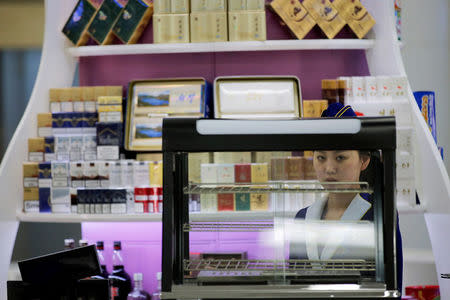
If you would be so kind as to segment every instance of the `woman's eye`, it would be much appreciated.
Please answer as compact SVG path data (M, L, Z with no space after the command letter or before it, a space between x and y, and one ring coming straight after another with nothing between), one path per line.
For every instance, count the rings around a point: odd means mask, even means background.
M336 159L337 161L341 161L345 159L345 156L339 155L341 156L337 156Z
M316 157L318 158L317 159L320 161L321 161L325 159L325 157L320 155Z

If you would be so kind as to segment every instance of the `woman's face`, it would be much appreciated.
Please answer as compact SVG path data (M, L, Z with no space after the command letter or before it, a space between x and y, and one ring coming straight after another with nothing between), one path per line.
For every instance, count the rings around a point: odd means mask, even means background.
M319 181L324 182L342 181L349 182L358 182L359 180L361 171L365 170L370 162L370 158L368 156L360 155L358 151L354 150L345 150L341 151L314 151L314 156L313 165Z

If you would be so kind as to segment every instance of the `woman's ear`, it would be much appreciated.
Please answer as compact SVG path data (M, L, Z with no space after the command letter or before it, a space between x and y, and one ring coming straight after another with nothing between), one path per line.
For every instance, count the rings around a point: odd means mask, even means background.
M367 168L370 162L370 156L368 155L361 155L361 157L360 158L362 163L361 168L360 170L363 171Z

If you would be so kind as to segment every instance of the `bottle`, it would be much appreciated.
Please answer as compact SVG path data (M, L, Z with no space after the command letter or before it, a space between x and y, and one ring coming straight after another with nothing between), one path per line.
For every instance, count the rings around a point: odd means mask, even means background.
M75 244L74 239L64 239L64 249L67 250L73 249L75 248Z
M88 246L88 241L83 239L82 239L80 240L79 241L79 247L81 247Z
M113 264L113 268L112 272L109 276L111 289L111 300L127 300L127 295L131 292L132 288L130 276L125 272L123 260L121 253L121 241L114 241Z
M151 300L151 298L149 294L145 291L143 289L142 285L143 277L142 273L134 273L134 290L130 293L128 295L127 300L139 299L140 300Z
M157 272L156 274L157 282L157 290L152 295L152 300L160 300L161 298L161 282L162 274L161 272Z
M101 274L99 275L94 276L91 278L100 279L107 279L109 278L109 274L107 271L105 260L103 253L104 249L104 242L102 241L97 241L96 246L98 259L101 267ZM81 240L80 242L80 247L81 245Z

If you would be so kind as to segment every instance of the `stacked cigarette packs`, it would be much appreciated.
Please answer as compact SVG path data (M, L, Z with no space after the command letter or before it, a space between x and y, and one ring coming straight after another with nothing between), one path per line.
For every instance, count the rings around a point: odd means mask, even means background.
M213 42L228 41L227 9L227 0L191 0L190 26L191 42Z
M228 0L228 17L229 39L231 41L247 41L251 40L262 41L266 40L266 25L265 4L265 0Z
M77 87L49 90L50 113L38 114L38 137L28 139L28 160L23 164L24 212L100 214L109 213L142 213L141 206L135 204L135 187L157 189L153 212L162 212L162 161L119 160L119 150L123 143L122 135L123 122L122 99L122 86L97 86L93 87Z
M365 37L370 30L375 25L375 21L359 0L336 0L332 1L328 0L275 0L270 3L270 8L278 15L291 31L298 39L303 39L313 27L317 24L327 38L331 39L335 37L343 28L347 24L359 39Z
M414 152L415 154L414 127L412 121L412 114L407 96L408 84L406 77L402 76L381 76L369 77L341 77L337 79L345 82L345 104L351 105L354 110L366 116L395 116L397 129L396 168L396 183L397 203L401 206L408 206L416 204L415 187L415 167Z
M201 166L201 184L206 184L211 187L221 185L232 185L237 184L238 186L243 184L252 187L257 188L259 183L263 185L268 182L268 163L203 163ZM269 198L267 193L236 192L238 193L222 193L212 194L206 193L200 195L200 211L205 212L230 211L269 211Z
M189 43L190 39L189 20L189 0L154 0L153 33L154 43Z
M98 44L103 45L111 44L116 36L123 44L132 44L137 42L147 25L153 13L153 3L149 0L109 0L99 1L79 0L73 10L62 31L65 36L76 46L82 46L86 44L90 38Z

